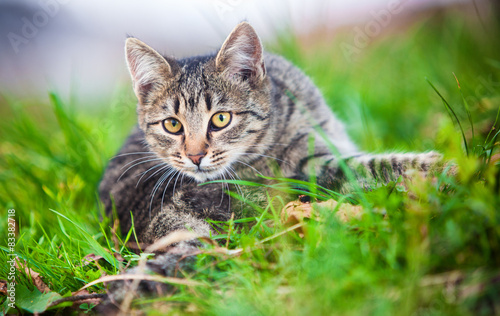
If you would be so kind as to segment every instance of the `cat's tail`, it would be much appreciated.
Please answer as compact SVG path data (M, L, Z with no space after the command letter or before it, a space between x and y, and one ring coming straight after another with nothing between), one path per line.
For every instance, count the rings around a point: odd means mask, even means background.
M416 172L425 177L436 173L442 171L446 164L443 159L441 154L434 152L428 152L426 153L401 153L369 154L363 153L340 159L333 157L323 161L319 169L316 167L317 180L320 185L325 186L342 191L347 191L348 188L352 188L352 182L356 182L360 184L362 188L367 189L381 183L386 183L397 180L401 177L405 178L409 178Z

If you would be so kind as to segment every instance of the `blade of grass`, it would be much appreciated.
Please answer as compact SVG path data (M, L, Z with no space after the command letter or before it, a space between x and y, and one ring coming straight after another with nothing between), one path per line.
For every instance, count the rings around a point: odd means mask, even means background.
M463 94L460 83L457 77L454 72L452 73L456 80L457 84L462 100L464 107L465 107L469 122L471 129L472 135L471 139L472 143L471 144L471 148L474 148L474 141L475 137L474 126L470 110L467 102Z
M65 219L72 224L77 228L81 236L86 240L89 245L96 253L101 256L117 270L119 270L122 266L122 264L102 247L89 233L76 223L66 216L54 210L50 209L50 211L61 217Z
M426 80L429 84L431 86L441 99L447 110L452 114L455 119L456 122L459 126L462 136L467 156L469 156L469 151L468 146L463 127L462 127L461 123L452 107L449 104L446 100L441 94L438 90L431 82L428 78L425 78Z

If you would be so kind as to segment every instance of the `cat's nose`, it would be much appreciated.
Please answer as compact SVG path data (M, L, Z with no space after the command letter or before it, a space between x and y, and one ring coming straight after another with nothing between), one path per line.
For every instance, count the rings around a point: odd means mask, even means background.
M201 159L206 156L205 155L204 153L200 153L200 154L193 155L189 155L188 153L187 157L196 165L199 166L201 162Z

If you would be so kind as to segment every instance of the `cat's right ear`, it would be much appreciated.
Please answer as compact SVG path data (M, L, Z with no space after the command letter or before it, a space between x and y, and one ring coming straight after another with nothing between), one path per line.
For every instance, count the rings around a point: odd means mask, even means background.
M235 27L223 44L216 58L216 67L218 71L231 80L241 81L250 80L254 82L260 82L265 78L266 70L264 63L263 48L260 40L256 32L250 24L246 22L242 22Z
M126 59L133 83L134 91L140 103L144 104L149 94L154 88L164 86L168 80L174 77L179 67L176 60L166 59L153 49L141 41L135 38L127 38L125 48Z

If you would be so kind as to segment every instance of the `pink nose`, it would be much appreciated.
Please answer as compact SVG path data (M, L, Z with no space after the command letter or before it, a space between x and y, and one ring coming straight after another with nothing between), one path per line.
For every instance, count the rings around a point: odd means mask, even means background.
M199 166L202 158L205 157L205 154L199 154L195 155L187 155L188 158L192 160L192 161L195 165Z

